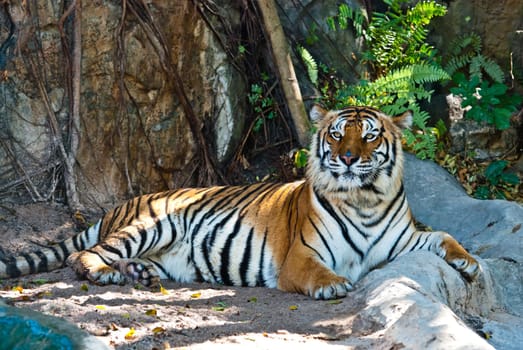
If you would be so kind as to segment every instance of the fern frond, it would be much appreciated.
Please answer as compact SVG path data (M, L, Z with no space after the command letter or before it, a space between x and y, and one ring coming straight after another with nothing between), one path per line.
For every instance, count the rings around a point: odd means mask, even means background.
M504 79L504 74L500 66L493 60L487 57L485 57L485 58L482 63L483 63L483 69L488 76L494 81L498 83L503 83Z
M314 59L310 53L304 47L298 46L298 51L307 69L307 72L310 80L313 84L315 86L317 85L318 77L318 69L316 61Z
M429 24L431 19L437 16L442 16L446 14L447 10L445 6L432 1L421 1L414 6L406 12L407 21L416 26L422 25L423 26Z
M476 55L481 53L482 47L482 41L480 36L476 33L471 33L469 34L461 35L452 41L449 47L449 50L453 56L456 56L464 54L471 55ZM465 50L468 48L470 50Z
M471 60L471 56L467 55L463 55L459 56L456 56L451 58L444 68L447 73L451 76L453 76L455 72L456 72L464 67L469 64Z
M377 79L371 84L375 91L391 91L407 89L411 90L412 86L416 84L421 84L447 80L451 78L446 71L439 67L423 64L415 64L392 71L387 75Z

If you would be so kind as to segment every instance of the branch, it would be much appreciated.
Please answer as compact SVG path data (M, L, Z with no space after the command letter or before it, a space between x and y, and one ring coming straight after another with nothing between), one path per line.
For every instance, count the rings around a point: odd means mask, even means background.
M259 0L258 4L263 18L265 31L270 43L276 66L278 70L280 81L297 134L299 143L303 146L309 145L310 129L310 124L306 113L297 79L292 62L290 53L282 27L275 5L274 0Z

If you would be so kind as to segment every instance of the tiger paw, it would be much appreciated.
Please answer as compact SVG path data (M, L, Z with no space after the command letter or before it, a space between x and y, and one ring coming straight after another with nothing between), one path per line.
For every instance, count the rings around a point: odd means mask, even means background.
M160 278L155 268L150 264L144 261L138 260L121 260L114 263L113 266L115 268L125 275L129 279L135 282L137 282L146 287L157 287L160 283Z
M442 241L438 255L444 258L446 262L459 272L467 281L474 281L481 270L481 268L477 260L468 253L466 249L461 246L457 241L448 234L444 232Z
M476 259L469 255L464 257L452 259L447 262L462 275L466 280L470 282L475 280L481 270L481 266L479 264Z
M85 278L96 284L102 285L115 284L122 285L126 283L127 279L124 275L117 270L103 262L98 255L84 251L71 254L67 259L67 263L80 277Z
M331 299L335 299L345 297L349 291L353 290L353 286L347 279L339 277L341 278L328 284L321 285L317 286L311 291L308 293L317 300L323 299L324 300Z

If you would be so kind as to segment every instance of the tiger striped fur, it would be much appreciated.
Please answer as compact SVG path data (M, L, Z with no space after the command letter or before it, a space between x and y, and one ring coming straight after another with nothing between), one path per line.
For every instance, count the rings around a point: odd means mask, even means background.
M79 234L54 246L0 261L0 278L6 278L59 268L66 262L80 276L98 284L122 284L128 281L136 281L148 286L156 286L160 279L168 278L179 281L201 281L240 286L263 286L306 294L318 299L342 298L364 274L375 267L414 250L428 250L440 256L469 280L474 279L480 269L476 260L448 233L417 231L405 195L402 178L403 154L401 144L401 129L411 125L411 112L392 118L375 109L364 107L350 107L335 111L327 111L314 105L310 117L317 122L317 131L313 137L305 180L286 184L263 183L241 186L222 186L193 189L181 189L137 197L107 213L96 224Z

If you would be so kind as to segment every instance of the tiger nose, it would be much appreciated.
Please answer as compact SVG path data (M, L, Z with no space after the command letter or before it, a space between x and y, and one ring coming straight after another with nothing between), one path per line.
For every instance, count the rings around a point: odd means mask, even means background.
M348 151L344 154L346 155L341 155L340 157L344 163L348 166L349 166L354 163L359 159L359 156L354 155L349 151Z

